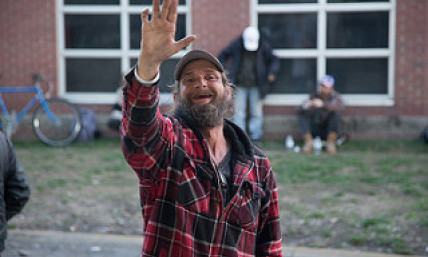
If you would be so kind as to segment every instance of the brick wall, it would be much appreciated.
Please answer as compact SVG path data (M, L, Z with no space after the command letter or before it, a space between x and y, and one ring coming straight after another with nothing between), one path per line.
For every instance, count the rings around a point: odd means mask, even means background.
M199 38L193 45L194 48L207 50L216 55L220 52L221 49L242 33L243 29L250 25L250 0L218 0L214 1L210 0L199 0L195 1L192 1L192 33L197 35Z
M31 74L37 72L44 74L57 84L58 71L57 56L55 0L0 0L0 72L3 76L0 81L0 85L22 86L31 84ZM396 7L397 24L396 33L395 102L394 107L349 107L346 111L346 115L351 117L376 116L384 116L386 120L395 117L428 117L428 72L428 0L397 0ZM237 37L250 22L250 0L194 0L192 4L192 33L199 37L192 46L197 49L205 49L216 54L233 39ZM295 106L265 106L265 113L275 119L294 115ZM5 97L8 102L12 102L11 108L16 108L30 97L22 94ZM101 113L109 113L109 106L98 105L90 107Z
M55 0L0 0L0 73L2 74L1 85L14 86L27 86L32 84L31 74L36 73L40 73L46 76L56 84L57 80L56 37L56 27ZM31 96L21 94L5 95L6 101L11 102L11 107L16 108Z
M396 83L395 88L396 110L398 115L421 115L428 116L428 54L427 50L428 44L428 1L424 0L397 0L396 41Z

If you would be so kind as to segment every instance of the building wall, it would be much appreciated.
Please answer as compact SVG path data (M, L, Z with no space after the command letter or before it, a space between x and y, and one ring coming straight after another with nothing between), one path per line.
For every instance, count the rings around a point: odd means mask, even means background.
M396 104L395 108L398 115L421 115L428 116L428 50L428 1L414 0L398 0L397 5L397 15L396 60L396 98Z
M428 63L428 0L397 0L396 7L396 52L395 83L395 105L391 107L365 107L355 106L347 108L345 114L354 130L354 135L374 137L383 132L380 128L389 129L393 131L388 135L402 135L415 136L423 124L428 122ZM37 72L43 74L57 84L58 68L57 59L56 14L55 0L0 0L0 63L1 85L22 86L31 84L31 74ZM191 9L192 31L198 38L193 47L206 49L216 54L233 39L240 35L243 29L250 24L250 0L193 0ZM291 130L296 132L296 126L294 114L295 106L271 106L267 103L265 107L266 118L264 124L269 124L267 134L280 138ZM6 100L11 107L16 109L26 101L29 96L20 94L10 97L6 96ZM97 113L107 115L110 110L109 106L103 105L91 106ZM289 130L285 130L283 126L290 126ZM368 131L368 127L373 129Z
M55 0L2 0L0 3L0 73L2 77L0 81L1 85L14 86L28 86L32 84L31 74L35 73L40 73L46 76L53 82L57 83L56 32ZM28 99L29 95L17 94L5 96L7 102L11 102L11 107L15 108L19 108L19 104Z
M218 0L214 1L210 0L198 0L196 1L192 1L192 33L197 35L198 38L193 45L194 48L199 48L207 50L216 55L219 53L221 49L241 34L244 28L250 25L250 0Z
M428 1L420 0L396 0L396 40L395 73L395 104L390 107L353 106L346 109L344 115L347 122L347 129L353 138L385 138L396 137L413 138L417 137L424 126L428 125L428 18ZM267 105L264 109L267 116L265 120L266 134L271 138L284 138L287 133L298 135L298 130L294 106L271 106Z

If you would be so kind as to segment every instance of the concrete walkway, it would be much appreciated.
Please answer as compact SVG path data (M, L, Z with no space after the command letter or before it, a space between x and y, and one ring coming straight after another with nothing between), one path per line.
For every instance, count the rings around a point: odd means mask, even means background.
M103 234L93 234L49 231L31 231L11 230L9 232L8 239L6 243L6 251L0 256L7 257L19 257L23 256L36 257L133 257L138 257L142 243L142 238L138 236L107 235ZM326 249L318 249L299 247L285 247L284 252L284 257L383 257L400 257L400 255L381 254L377 253L360 252Z

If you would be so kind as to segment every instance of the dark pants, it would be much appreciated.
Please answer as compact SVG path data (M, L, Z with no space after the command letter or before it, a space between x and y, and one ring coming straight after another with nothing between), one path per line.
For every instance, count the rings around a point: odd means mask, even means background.
M311 133L313 137L319 136L323 140L327 139L327 135L331 132L335 132L340 135L341 123L341 112L328 112L324 110L320 109L312 109L310 110L303 111L298 114L298 122L300 127L300 131L302 135L307 133Z

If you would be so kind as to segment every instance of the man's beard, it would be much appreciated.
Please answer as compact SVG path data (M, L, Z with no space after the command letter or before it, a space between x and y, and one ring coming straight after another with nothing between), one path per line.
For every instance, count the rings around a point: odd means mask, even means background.
M209 128L213 128L222 124L223 124L225 118L229 118L233 115L234 105L232 97L227 95L226 91L224 91L223 95L215 95L213 101L207 104L194 104L188 99L191 97L184 98L179 94L178 98L178 102L177 111L183 111L195 120L202 129Z

